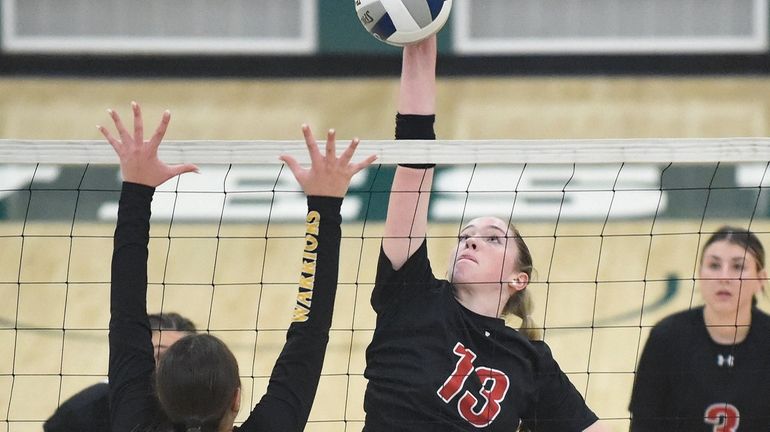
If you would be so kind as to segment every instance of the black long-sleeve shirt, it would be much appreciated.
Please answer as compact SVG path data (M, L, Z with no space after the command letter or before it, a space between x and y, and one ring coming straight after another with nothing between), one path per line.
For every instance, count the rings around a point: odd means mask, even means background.
M308 197L305 250L302 255L302 271L293 321L289 328L285 345L273 369L267 391L238 431L301 431L306 423L318 385L328 339L337 284L341 230L341 198L323 197ZM151 333L146 311L147 267L151 201L155 188L125 182L123 186L119 206L112 263L109 377L110 387L111 422L113 432L130 432L153 424L163 417L153 387L154 362Z

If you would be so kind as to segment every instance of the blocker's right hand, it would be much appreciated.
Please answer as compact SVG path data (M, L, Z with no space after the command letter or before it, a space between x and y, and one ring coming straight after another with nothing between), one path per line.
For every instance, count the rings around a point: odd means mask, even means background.
M355 138L340 156L336 157L336 136L333 129L328 132L325 150L325 154L321 154L317 143L308 125L303 125L302 129L311 162L310 169L302 168L298 162L291 155L281 155L280 159L287 165L307 196L315 196L344 197L348 189L352 176L370 165L378 156L372 155L361 162L351 163L352 158L359 143L359 139Z
M131 103L134 119L134 130L132 136L125 128L118 114L114 110L108 109L107 111L114 123L120 138L116 139L111 135L108 129L102 126L97 126L97 128L112 146L119 157L122 177L124 181L154 187L158 186L173 177L188 172L197 172L198 168L194 164L169 165L161 161L158 157L158 148L164 136L170 121L170 112L165 110L161 121L154 134L149 141L144 141L141 108L135 101Z

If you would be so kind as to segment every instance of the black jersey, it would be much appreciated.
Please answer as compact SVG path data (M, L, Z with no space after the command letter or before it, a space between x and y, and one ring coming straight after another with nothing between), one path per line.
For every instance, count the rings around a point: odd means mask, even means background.
M289 328L285 345L274 367L266 393L239 430L280 432L302 430L307 420L317 388L328 339L337 282L340 240L340 214L341 198L321 197L308 197L308 214L306 220L306 240L299 291L292 324ZM109 378L112 432L131 432L159 421L161 414L152 381L155 366L146 306L147 268L150 210L154 188L124 182L119 206L112 265Z
M754 308L749 333L744 341L735 345L720 345L712 340L706 328L702 307L668 316L653 328L640 358L630 405L633 431L721 431L770 431L770 316Z
M43 425L44 432L106 432L110 430L109 407L109 391L107 383L98 383L82 390L74 395L59 406L55 413Z
M598 419L586 406L581 396L558 366L545 343L530 341L516 330L506 326L502 319L479 315L461 305L455 297L452 283L433 277L424 241L422 246L410 257L401 269L395 271L386 255L381 250L376 282L371 301L377 315L376 327L372 341L366 352L367 364L364 376L369 380L365 395L366 431L516 431L522 421L533 431L582 431Z

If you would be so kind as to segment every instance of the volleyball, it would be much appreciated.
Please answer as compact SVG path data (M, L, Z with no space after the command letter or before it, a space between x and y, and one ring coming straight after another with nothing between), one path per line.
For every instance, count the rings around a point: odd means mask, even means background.
M395 46L403 46L421 41L438 32L445 24L449 16L453 0L355 0L356 11L359 19L369 33L379 40Z

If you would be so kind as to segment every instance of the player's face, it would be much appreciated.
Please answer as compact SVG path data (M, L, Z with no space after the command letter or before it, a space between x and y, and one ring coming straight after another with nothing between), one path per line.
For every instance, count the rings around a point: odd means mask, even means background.
M153 348L156 365L158 364L160 358L167 349L174 343L189 334L181 331L171 330L165 330L161 331L152 331L152 338Z
M739 309L746 309L750 308L753 296L761 291L767 272L758 268L758 264L754 256L743 246L724 240L710 244L704 252L699 275L700 279L699 283L706 306L719 313L736 313Z
M514 272L517 253L515 243L506 223L496 217L482 217L473 220L463 228L460 234L457 246L452 252L448 273L449 280L456 284L497 283L508 281Z

